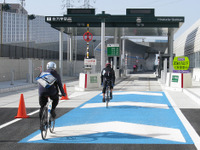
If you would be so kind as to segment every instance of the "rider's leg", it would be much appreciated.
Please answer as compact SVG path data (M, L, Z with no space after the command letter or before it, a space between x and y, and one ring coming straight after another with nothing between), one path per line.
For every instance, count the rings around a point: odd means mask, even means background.
M103 84L103 88L102 92L103 96L103 100L101 101L105 102L105 96L106 86L106 82L104 80Z
M58 105L59 99L59 97L57 93L56 95L52 96L49 97L53 100L52 105L51 114L54 119L56 116L55 110L57 105Z
M41 118L43 109L47 103L48 102L48 98L45 96L39 96L39 103L41 107L40 106L39 116L41 120Z
M112 96L113 86L113 82L111 82L110 85L110 97L112 100Z

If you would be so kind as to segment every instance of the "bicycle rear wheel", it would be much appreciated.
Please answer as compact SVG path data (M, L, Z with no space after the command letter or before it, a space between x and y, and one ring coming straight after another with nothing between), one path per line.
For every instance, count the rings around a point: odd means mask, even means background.
M49 129L52 134L54 131L55 124L55 120L51 115L49 123Z
M42 139L46 139L48 127L47 118L48 120L48 113L47 115L48 112L47 107L44 107L42 114L42 116L40 122L40 127Z

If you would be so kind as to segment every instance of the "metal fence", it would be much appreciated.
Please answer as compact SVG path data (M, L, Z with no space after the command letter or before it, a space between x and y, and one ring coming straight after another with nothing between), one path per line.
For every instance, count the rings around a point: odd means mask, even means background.
M59 59L59 52L57 51L46 50L42 49L38 49L23 47L16 46L10 45L2 44L0 48L0 57L8 57L12 59L28 58L32 58L53 59ZM76 60L84 60L84 55L77 54ZM67 52L63 52L63 59L66 60L67 60ZM75 56L74 57L75 59Z

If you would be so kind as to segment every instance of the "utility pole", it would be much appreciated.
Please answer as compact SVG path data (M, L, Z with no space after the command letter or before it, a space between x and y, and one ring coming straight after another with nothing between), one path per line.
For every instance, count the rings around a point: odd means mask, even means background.
M63 4L63 8L61 9L66 9L66 13L67 15L67 10L68 8L72 8L74 6L71 4L71 0L65 0L61 1L65 4Z
M25 3L24 4L25 0L20 0L21 2L21 11L23 15L24 12L23 11Z
M90 0L84 0L84 5L83 5L80 7L87 8L93 8L92 4L91 6L90 4ZM94 3L96 3L96 0L93 0Z

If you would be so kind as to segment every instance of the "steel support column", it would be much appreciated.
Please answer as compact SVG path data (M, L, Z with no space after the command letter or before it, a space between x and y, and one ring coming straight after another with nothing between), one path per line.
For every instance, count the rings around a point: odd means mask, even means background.
M61 79L63 79L63 34L64 28L61 28L59 34L59 70Z
M172 72L173 70L173 48L174 34L173 29L169 28L168 33L168 53L170 57L169 58L169 72Z
M101 71L105 66L105 19L102 19L101 26Z

